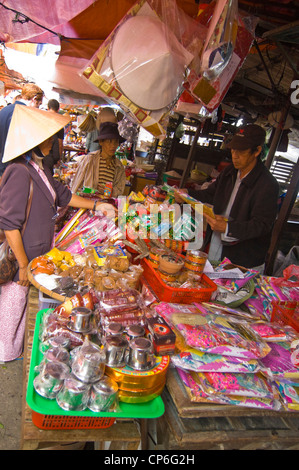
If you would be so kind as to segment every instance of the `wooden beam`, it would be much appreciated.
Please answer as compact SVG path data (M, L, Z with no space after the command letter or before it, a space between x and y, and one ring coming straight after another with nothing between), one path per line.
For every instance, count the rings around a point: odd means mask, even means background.
M276 256L281 235L286 223L288 219L299 190L299 159L295 166L288 190L285 197L277 219L273 229L271 243L268 253L268 260L267 258L265 273L268 275L272 275L274 263Z
M182 188L184 187L187 180L189 176L191 167L193 162L197 143L201 129L201 124L199 121L195 134L188 156L186 164L179 187Z

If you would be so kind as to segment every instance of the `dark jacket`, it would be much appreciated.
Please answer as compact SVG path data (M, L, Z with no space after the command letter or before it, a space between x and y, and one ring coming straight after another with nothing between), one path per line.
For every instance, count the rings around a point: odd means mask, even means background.
M6 140L10 124L15 106L17 104L21 105L25 105L26 104L20 101L16 101L14 104L10 104L1 109L0 114L0 176L4 173L6 166L7 168L8 163L2 163L2 159L3 157Z
M277 215L278 205L279 186L276 180L259 158L256 165L251 171L242 181L230 213L228 225L228 236L236 238L239 241L231 244L223 244L221 260L225 257L229 258L231 262L249 268L258 266L264 263L270 243L272 229ZM202 202L205 202L213 205L215 214L223 214L229 201L237 176L237 171L232 164L222 171L216 180L205 190L193 191L189 191L190 195ZM209 226L203 247L206 247L210 241L211 235L211 230Z
M68 205L72 196L71 191L61 183L53 178L49 169L45 167L45 172L50 182L56 193L56 204L53 203L53 199L47 187L34 168L29 163L27 166L29 173L23 164L17 163L11 163L2 178L0 189L0 228L4 230L9 230L22 229L25 218L30 186L30 175L33 181L33 193L31 210L23 237L24 248L29 261L49 251L53 240L57 206L62 207ZM14 280L18 280L18 272Z

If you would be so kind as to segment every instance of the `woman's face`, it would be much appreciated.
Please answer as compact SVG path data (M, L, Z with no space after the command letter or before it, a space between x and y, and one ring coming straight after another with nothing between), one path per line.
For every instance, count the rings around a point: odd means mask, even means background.
M113 157L119 145L119 140L117 139L104 139L106 140L101 140L100 143L102 150L102 154L106 157Z

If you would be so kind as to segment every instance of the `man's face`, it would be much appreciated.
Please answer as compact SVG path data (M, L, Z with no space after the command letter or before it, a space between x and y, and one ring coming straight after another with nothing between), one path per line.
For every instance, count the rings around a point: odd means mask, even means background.
M253 153L251 149L241 150L231 149L232 160L234 167L242 172L249 170L250 171L255 165L257 157L260 153L261 151L261 147L257 147L259 148L255 151Z

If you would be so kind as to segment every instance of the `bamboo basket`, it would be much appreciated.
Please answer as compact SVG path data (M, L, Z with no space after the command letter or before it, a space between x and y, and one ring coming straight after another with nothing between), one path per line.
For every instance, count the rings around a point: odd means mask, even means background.
M32 260L29 264L27 270L28 279L32 285L33 285L40 291L52 298L60 301L63 302L69 299L69 297L63 296L52 291L39 284L34 277L31 270L31 266L34 260Z

